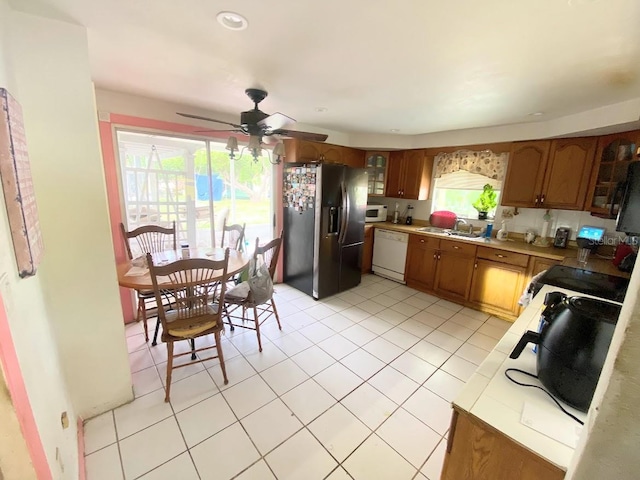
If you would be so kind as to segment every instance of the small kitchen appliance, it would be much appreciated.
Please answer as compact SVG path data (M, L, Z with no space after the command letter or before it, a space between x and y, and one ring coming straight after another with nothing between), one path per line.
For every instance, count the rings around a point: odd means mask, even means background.
M532 285L532 292L534 297L544 285L551 285L618 302L623 302L625 297L629 282L627 278L561 265L554 265L545 271Z
M570 228L564 227L559 227L556 231L553 243L553 246L557 248L566 248L570 237L570 232L571 232Z
M540 381L549 392L572 407L584 412L588 411L610 344L620 311L621 305L598 299L578 296L568 297L562 292L551 292L546 295L544 303L546 307L542 314L542 325L540 332L528 331L524 334L510 355L511 359L518 358L528 343L537 344L537 374Z
M407 215L405 220L405 224L408 225L412 225L413 217L413 207L410 205L408 205L407 208Z
M388 206L384 205L379 205L367 204L365 211L365 222L385 222L387 219Z

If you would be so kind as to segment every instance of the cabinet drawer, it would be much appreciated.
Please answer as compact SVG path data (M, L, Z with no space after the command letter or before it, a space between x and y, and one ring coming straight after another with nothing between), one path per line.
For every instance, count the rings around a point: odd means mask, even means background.
M477 257L489 260L508 264L522 267L526 267L528 265L529 255L511 252L482 246L478 248Z
M458 254L462 256L467 256L474 257L476 254L476 246L471 244L460 242L446 240L442 240L440 246L440 250L444 252L449 252Z
M409 237L409 245L414 244L432 248L436 249L440 248L440 239L424 235L420 235L410 234Z

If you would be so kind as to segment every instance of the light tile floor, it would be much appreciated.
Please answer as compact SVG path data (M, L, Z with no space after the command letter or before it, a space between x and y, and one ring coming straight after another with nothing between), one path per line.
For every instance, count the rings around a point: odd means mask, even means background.
M163 403L166 365L166 345L151 347L144 342L139 323L125 328L136 401L85 422L86 467L88 480L173 479L348 479L439 480L451 412L450 402L509 327L509 323L373 275L365 275L359 287L318 302L286 285L277 285L275 296L284 329L278 330L275 319L267 321L262 328L263 353L258 352L255 332L238 328L222 337L229 384L224 386L217 360L174 370L170 403ZM188 350L187 341L176 349Z

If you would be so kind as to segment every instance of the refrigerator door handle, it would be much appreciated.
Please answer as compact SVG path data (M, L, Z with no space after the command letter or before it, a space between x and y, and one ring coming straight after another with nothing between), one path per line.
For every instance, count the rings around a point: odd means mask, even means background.
M626 190L627 182L619 182L616 186L613 195L612 195L609 213L610 218L615 218L617 212L614 211L615 207L616 201L621 192L623 193L620 204L621 208L624 200L624 191Z
M340 230L340 234L338 240L338 244L343 244L345 238L349 217L349 200L347 194L346 187L344 182L341 183L342 204L341 221Z

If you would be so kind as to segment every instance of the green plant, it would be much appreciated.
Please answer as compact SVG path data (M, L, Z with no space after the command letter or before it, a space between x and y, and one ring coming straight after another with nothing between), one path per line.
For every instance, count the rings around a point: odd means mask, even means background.
M488 212L497 206L496 195L493 187L489 184L485 184L482 192L479 197L472 205L478 212Z

